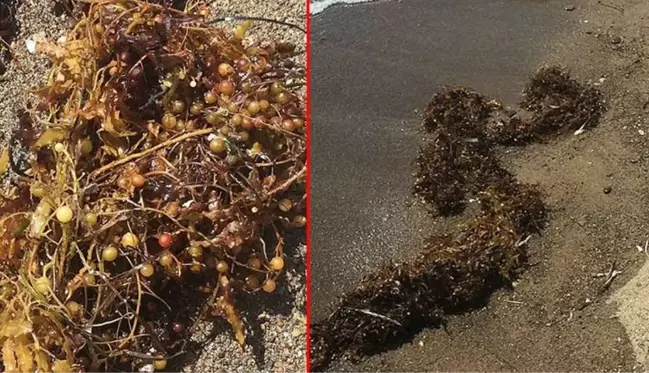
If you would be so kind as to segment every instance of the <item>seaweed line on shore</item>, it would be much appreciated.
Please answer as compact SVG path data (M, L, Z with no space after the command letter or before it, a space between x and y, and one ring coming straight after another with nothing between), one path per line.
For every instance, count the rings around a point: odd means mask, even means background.
M443 217L463 213L468 201L476 200L480 208L476 215L464 221L458 234L434 236L427 239L419 256L412 261L399 264L388 264L366 277L351 291L344 294L327 319L311 324L311 367L314 372L324 370L334 359L342 357L354 360L388 349L406 341L423 328L443 326L445 316L469 311L485 304L494 290L510 284L525 268L527 237L542 230L547 220L547 209L537 186L518 182L512 174L501 166L494 151L497 146L520 146L572 131L581 131L596 126L604 109L604 101L596 88L582 86L559 67L543 67L534 75L524 91L524 98L518 111L507 110L499 103L468 89L445 89L434 96L424 110L423 127L431 136L419 151L414 192L431 206L432 213Z

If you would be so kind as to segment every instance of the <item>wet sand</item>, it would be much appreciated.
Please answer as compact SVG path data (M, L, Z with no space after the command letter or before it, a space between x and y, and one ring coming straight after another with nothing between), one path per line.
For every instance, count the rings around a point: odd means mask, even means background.
M599 84L609 109L596 128L578 136L571 134L520 149L502 149L502 162L522 181L539 184L551 213L548 226L528 243L530 266L516 282L513 290L498 290L484 308L449 317L446 332L428 328L412 336L412 340L354 364L338 360L331 365L331 371L644 371L647 363L646 297L641 296L648 269L645 253L638 253L636 245L644 245L649 231L649 160L649 128L646 86L649 79L649 33L646 29L649 5L645 0L620 0L612 2L574 1L575 11L565 12L566 1L429 1L405 0L342 8L334 6L313 19L313 134L312 289L315 320L326 315L327 305L370 270L389 260L402 261L416 254L424 236L454 226L454 219L430 219L421 208L411 202L412 164L419 142L417 114L441 84L467 85L508 104L515 104L528 77L543 63L565 65L579 81ZM622 272L607 289L604 284L613 264Z
M561 1L497 1L407 0L331 7L313 18L312 29L312 186L312 306L314 321L326 315L330 303L368 272L389 260L401 261L418 252L424 237L443 227L432 225L424 208L411 197L413 164L421 137L417 113L441 85L465 85L512 105L520 99L520 92L529 75L543 62L552 62L556 46L553 42L576 18L575 14L565 11Z

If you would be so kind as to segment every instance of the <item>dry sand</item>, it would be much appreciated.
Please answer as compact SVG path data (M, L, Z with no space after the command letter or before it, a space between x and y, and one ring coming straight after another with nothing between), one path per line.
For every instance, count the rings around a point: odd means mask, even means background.
M626 329L636 357L636 360L645 367L649 366L649 304L646 300L649 290L649 261L642 266L637 275L633 278L612 297L612 301L617 302L618 307L617 316L619 320Z
M598 7L591 7L590 18L595 21L600 38L608 41L609 47L613 47L614 58L606 66L615 74L610 77L619 79L614 88L617 94L611 104L615 106L616 118L628 142L634 145L635 154L632 162L641 165L641 171L637 175L643 185L641 194L638 199L646 211L648 199L646 191L646 161L649 154L649 141L646 136L649 132L649 127L646 118L649 96L646 92L649 81L649 68L647 58L649 54L649 34L646 29L646 21L649 17L649 4L639 0L627 0L610 4ZM630 273L622 278L622 285L610 298L608 303L617 308L615 315L624 328L632 346L639 366L646 372L649 368L649 303L647 299L649 292L649 263L646 248L649 233L645 229L642 239L637 242L636 247L643 248L643 252L635 251L635 265L630 268ZM630 278L627 283L623 281Z
M287 247L287 273L284 285L279 284L277 292L264 298L257 296L242 300L239 305L249 330L249 346L244 352L234 340L229 327L224 320L214 323L206 323L194 340L204 342L204 347L187 355L185 371L222 371L241 372L258 371L281 372L296 372L305 370L306 330L305 305L305 250L303 237L293 237L292 247ZM0 148L4 148L11 132L18 123L16 113L28 97L28 90L44 82L49 65L46 59L27 51L25 41L40 33L52 42L64 34L74 21L64 14L57 14L54 0L22 0L16 15L19 25L19 32L12 45L15 56L7 67L7 72L0 77ZM286 0L269 2L261 0L233 1L220 0L211 2L215 19L223 16L259 16L289 22L305 28L306 3L302 0ZM272 39L293 42L301 52L305 50L305 34L297 30L283 26L256 22L248 40ZM296 58L297 65L304 65L305 56Z

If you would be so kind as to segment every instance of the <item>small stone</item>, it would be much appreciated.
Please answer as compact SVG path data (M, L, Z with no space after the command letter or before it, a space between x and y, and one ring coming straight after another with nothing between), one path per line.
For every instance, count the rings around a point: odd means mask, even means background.
M612 187L608 186L606 186L603 190L603 191L605 194L609 194L612 190Z
M293 337L298 337L302 335L303 333L303 331L299 328L295 328L292 332Z
M621 43L622 42L622 38L618 36L611 38L611 43L616 45Z
M29 53L34 54L36 51L37 42L33 40L28 39L27 41L26 39L26 47Z
M573 11L577 8L573 5L571 4L564 7L565 12L566 11Z

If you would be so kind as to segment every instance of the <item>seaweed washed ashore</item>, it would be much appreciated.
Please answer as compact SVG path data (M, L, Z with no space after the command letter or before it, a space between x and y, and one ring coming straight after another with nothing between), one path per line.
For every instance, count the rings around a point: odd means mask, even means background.
M597 125L604 107L600 92L593 88L581 85L559 68L547 67L539 70L525 89L520 112L508 111L495 101L490 101L480 94L466 89L446 89L435 95L424 111L423 128L431 136L419 153L414 193L425 200L437 215L446 216L461 213L470 198L477 201L479 208L477 215L464 221L458 234L429 237L417 259L401 264L388 264L364 278L356 288L343 296L328 318L312 325L312 370L319 371L326 369L333 359L342 357L354 360L382 351L409 339L422 328L443 325L445 315L461 313L484 305L495 289L510 284L525 267L527 237L543 229L547 218L547 211L537 186L519 183L513 175L501 166L494 147L505 145L521 145L570 131L580 131Z
M20 115L20 129L13 135L12 150L5 149L0 158L0 170L12 180L0 198L0 337L4 371L165 370L174 357L183 353L196 320L220 316L231 324L236 340L245 347L246 332L235 303L238 292L274 293L284 269L283 236L287 230L304 228L306 152L304 104L298 91L304 83L303 71L294 67L295 46L287 43L265 42L246 47L242 42L250 23L242 22L231 33L209 24L207 8L200 2L188 2L186 11L134 0L101 0L88 3L74 29L56 45L39 40L36 51L47 54L53 62L47 85L35 93L39 98Z

